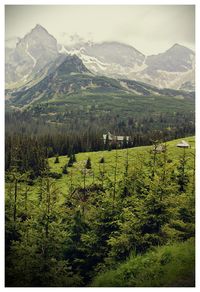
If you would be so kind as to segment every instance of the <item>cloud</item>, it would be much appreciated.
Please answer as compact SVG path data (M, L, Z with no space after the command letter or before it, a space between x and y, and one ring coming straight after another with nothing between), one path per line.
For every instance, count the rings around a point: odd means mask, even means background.
M151 54L166 50L175 43L179 43L194 48L195 38L195 5L99 5L33 5L10 5L6 7L6 37L10 37L15 35L22 37L38 23L42 25L53 35L57 38L58 42L70 43L91 40L96 42L109 41L117 41L126 43L131 45L145 54Z

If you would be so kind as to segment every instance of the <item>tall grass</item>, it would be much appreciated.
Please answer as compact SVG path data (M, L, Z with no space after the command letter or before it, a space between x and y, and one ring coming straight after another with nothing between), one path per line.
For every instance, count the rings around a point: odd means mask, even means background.
M150 251L143 255L136 256L132 255L126 262L119 265L116 269L108 271L97 276L92 282L91 286L96 287L194 287L195 283L195 245L194 238L190 238L187 242L179 243L172 245L155 248L154 250Z

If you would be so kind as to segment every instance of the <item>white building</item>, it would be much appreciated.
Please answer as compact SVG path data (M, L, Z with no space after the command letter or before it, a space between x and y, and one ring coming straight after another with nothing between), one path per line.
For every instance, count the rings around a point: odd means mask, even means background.
M191 147L189 143L184 140L181 141L181 142L176 145L177 147L182 148L190 148Z
M123 143L123 142L125 139L127 143L130 139L130 136L118 136L112 135L109 131L107 134L103 134L103 139L105 144L106 143L106 139L108 139L109 142L118 142Z

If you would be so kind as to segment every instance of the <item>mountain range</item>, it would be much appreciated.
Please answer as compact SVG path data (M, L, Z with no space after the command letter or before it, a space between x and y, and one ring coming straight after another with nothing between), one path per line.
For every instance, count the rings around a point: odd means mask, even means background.
M147 96L156 95L172 97L182 96L182 98L191 98L195 95L191 92L180 91L171 89L160 89L142 82L125 79L115 79L104 76L95 75L89 71L80 59L75 55L67 55L61 63L52 69L48 75L39 81L39 80L34 84L20 88L17 90L12 91L12 103L21 107L28 105L34 105L46 102L56 101L65 99L66 101L69 95L78 95L83 96L85 92L89 95L107 94L107 96L114 93L117 95L128 95Z
M21 39L19 39L15 47L6 47L6 57L5 72L7 96L11 93L16 93L23 90L27 90L40 83L46 78L53 78L52 75L58 74L57 69L62 70L62 66L70 75L83 73L88 76L89 83L83 86L91 86L91 78L94 86L96 77L98 79L100 75L108 78L106 82L113 84L113 78L116 79L114 83L118 84L121 89L134 90L138 91L134 88L132 82L123 80L133 80L139 84L144 83L152 89L149 91L157 91L164 88L186 91L194 91L195 52L183 46L176 44L165 52L157 55L146 56L133 47L128 45L117 42L105 42L101 43L83 42L70 46L60 45L57 41L42 25L37 25ZM70 59L72 63L70 68L65 65L69 66Z
M41 137L49 137L54 136L55 141L61 138L65 145L65 141L63 137L66 133L70 136L70 146L77 142L76 149L86 149L97 150L96 141L102 142L100 137L109 131L118 135L127 135L132 136L137 145L149 144L151 139L166 139L194 134L195 93L193 89L193 79L185 78L184 83L174 88L165 88L165 86L155 86L154 82L144 79L150 76L156 82L156 77L164 82L160 76L175 76L183 81L180 76L189 76L189 72L194 70L192 61L194 57L190 50L179 45L174 46L162 55L152 56L147 57L132 47L115 42L105 42L101 44L87 43L77 44L72 47L68 47L58 44L56 39L38 24L25 37L19 40L14 48L10 46L7 50L6 61L6 74L5 107L6 133L27 135ZM47 140L47 145L51 145L51 141ZM179 80L171 77L173 82Z

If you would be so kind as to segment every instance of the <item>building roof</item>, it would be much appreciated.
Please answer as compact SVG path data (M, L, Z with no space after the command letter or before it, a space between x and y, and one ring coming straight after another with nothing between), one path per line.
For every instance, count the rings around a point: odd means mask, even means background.
M107 134L103 134L103 138L105 141L108 135L108 140L113 141L111 140L123 141L125 138L127 141L131 138L128 136L118 136L112 135L109 131Z
M179 147L190 147L189 143L184 140L183 139L182 141L175 146Z
M161 144L157 145L154 145L153 148L153 152L165 152L166 150L166 146Z

